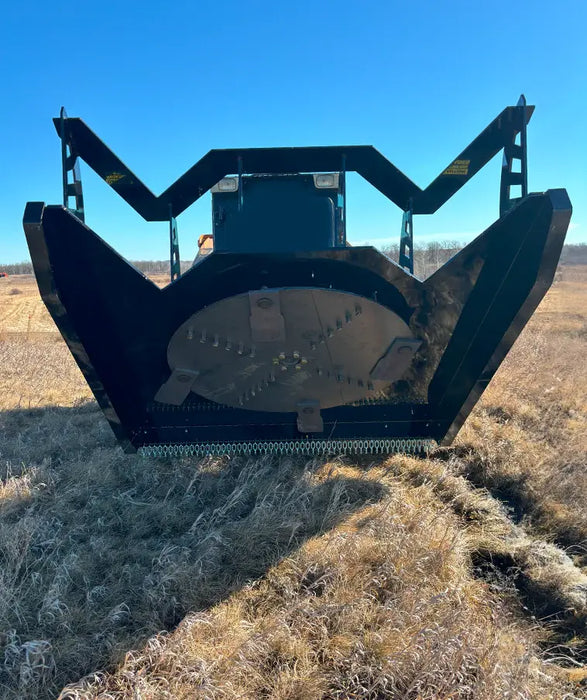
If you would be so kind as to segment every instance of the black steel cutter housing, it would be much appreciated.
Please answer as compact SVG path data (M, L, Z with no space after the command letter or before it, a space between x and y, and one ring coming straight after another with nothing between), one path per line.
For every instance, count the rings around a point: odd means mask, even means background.
M374 451L424 448L430 440L450 443L552 282L571 215L570 199L562 188L528 195L526 179L526 126L534 110L523 101L506 109L423 191L371 146L212 150L158 197L153 194L81 120L62 116L55 120L63 148L64 203L55 207L29 201L24 216L24 227L41 295L117 437L125 449L169 453ZM412 216L436 211L500 150L504 150L499 219L424 282L413 276ZM79 164L80 157L148 221L170 221L171 284L161 289L127 262L85 224ZM346 244L344 174L355 170L404 211L399 265L371 246L351 247ZM176 217L229 174L234 176L235 192L215 194L215 249L180 275ZM331 192L318 192L311 178L323 172L338 175ZM286 212L289 194L300 199ZM521 188L520 198L510 196L513 185Z

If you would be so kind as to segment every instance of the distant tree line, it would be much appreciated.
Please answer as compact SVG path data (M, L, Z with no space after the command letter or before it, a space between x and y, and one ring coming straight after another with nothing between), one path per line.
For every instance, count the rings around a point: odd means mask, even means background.
M580 243L578 244L570 244L564 245L561 257L561 264L576 265L582 264L587 264L587 243Z
M451 240L414 244L414 274L421 279L428 277L462 249L463 244ZM587 242L577 244L567 244L563 248L560 262L564 265L587 265ZM165 260L154 261L144 260L131 261L134 266L145 274L169 274L169 261ZM0 272L6 272L10 275L25 274L33 274L32 263L27 260L19 263L5 264L0 263ZM381 250L393 260L398 261L399 257L399 244L390 244ZM181 261L181 269L184 273L191 265L193 261Z
M146 260L140 260L138 261L130 261L132 265L145 274L169 274L169 260L152 261ZM25 274L33 274L33 269L31 261L24 261L19 263L5 264L0 263L0 272L6 272L10 275ZM191 265L193 261L181 261L181 270L183 274Z
M463 244L456 241L440 241L414 245L414 274L423 280L438 269L463 248ZM587 265L587 242L577 244L564 244L559 264L566 265ZM395 261L399 261L399 244L392 244L382 250Z
M0 272L5 272L10 275L19 274L28 274L32 273L32 263L27 261L23 261L23 262L11 264L4 264L0 263Z
M139 261L131 261L132 265L147 275L152 274L169 274L170 270L170 265L169 260L149 261L137 260ZM191 267L193 261L186 261L184 260L180 262L181 273L183 273Z
M463 244L456 241L449 241L451 240L414 244L414 273L416 277L424 279L442 266L463 248ZM399 244L391 244L382 249L385 254L393 260L397 262L399 258L400 247Z

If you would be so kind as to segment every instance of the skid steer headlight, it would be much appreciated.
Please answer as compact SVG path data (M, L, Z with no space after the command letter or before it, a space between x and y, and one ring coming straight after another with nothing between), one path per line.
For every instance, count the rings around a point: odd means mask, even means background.
M238 178L234 177L228 177L222 179L215 185L211 189L211 193L228 192L234 192L238 190Z
M339 184L339 173L328 173L324 174L313 174L315 188L338 188Z

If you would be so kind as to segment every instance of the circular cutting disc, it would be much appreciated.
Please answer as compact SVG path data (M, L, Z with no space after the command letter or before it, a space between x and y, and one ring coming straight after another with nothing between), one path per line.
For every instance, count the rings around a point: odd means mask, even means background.
M167 383L169 399L157 399L180 404L190 390L215 402L234 407L276 412L293 412L301 401L315 401L320 408L327 408L377 396L389 385L389 381L373 380L369 374L396 338L414 338L406 323L391 310L367 298L341 291L317 288L279 288L257 290L221 300L196 313L177 329L168 345L168 360L174 380Z

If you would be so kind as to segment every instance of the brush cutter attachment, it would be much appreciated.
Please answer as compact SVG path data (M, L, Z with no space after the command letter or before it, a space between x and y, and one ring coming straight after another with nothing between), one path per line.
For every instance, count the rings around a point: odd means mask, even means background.
M523 102L508 108L423 191L370 146L211 151L158 198L80 121L63 115L55 122L63 142L64 206L26 205L24 226L41 295L117 436L126 449L151 454L300 453L424 451L435 441L450 443L552 281L572 211L565 189L527 195L525 129L533 109ZM433 212L500 150L504 150L500 218L425 282L413 277L412 215ZM77 158L82 158L147 220L169 220L172 283L160 290L85 225ZM351 247L346 244L344 179L347 170L355 170L404 210L399 265L371 247ZM180 275L176 217L208 189L212 189L213 237L204 236L193 266ZM522 197L510 198L511 185L521 185Z

